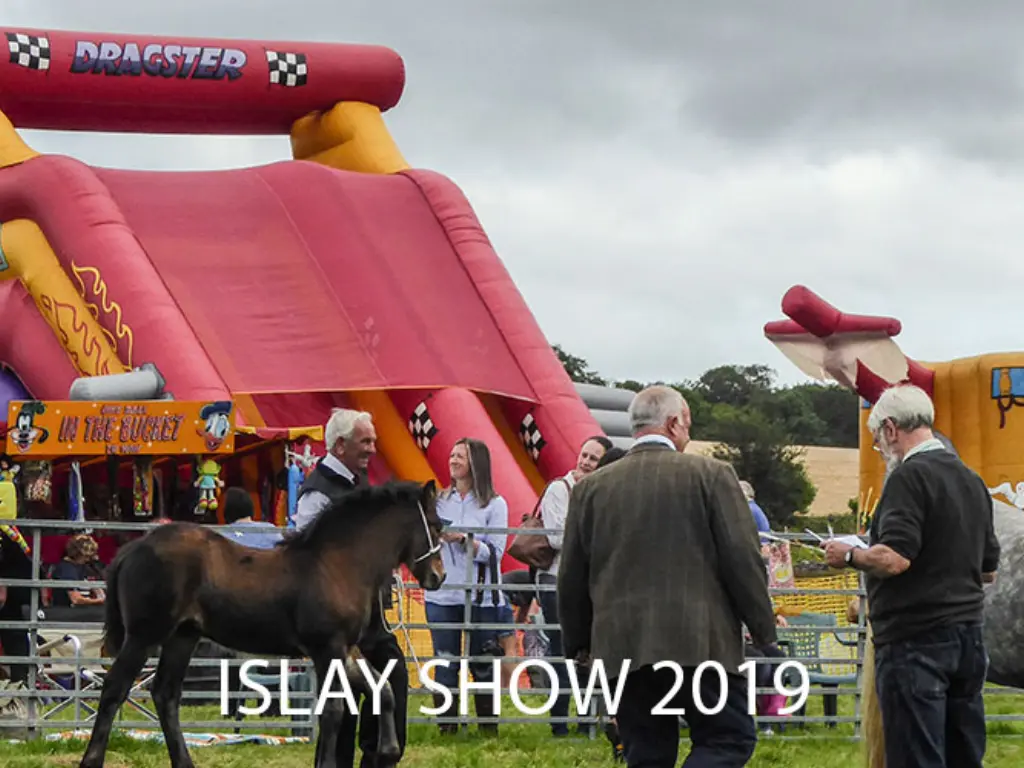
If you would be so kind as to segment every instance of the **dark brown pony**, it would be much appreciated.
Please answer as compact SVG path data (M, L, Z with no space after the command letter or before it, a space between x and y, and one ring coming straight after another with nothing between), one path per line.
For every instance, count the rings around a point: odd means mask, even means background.
M191 523L173 523L154 528L146 536L123 547L108 568L104 654L117 656L104 682L91 739L80 765L84 768L102 767L113 719L153 648L161 649L152 695L173 768L193 768L180 726L179 709L183 680L197 642L203 637L242 653L313 660L320 686L326 682L332 659L343 660L352 691L372 695L356 660L356 644L368 622L373 602L401 563L407 566L423 589L437 589L446 579L438 542L442 524L436 513L436 488L433 481L424 484L401 482L351 491L340 503L327 508L307 528L267 551L243 546L215 531ZM329 698L323 710L316 750L316 766L335 767L335 750L342 709L338 698ZM394 697L389 685L382 687L378 754L392 766L398 759L399 748L394 719Z

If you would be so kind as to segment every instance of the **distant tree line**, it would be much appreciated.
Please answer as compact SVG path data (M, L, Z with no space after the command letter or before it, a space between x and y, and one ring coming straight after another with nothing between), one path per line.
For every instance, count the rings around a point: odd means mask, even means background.
M641 382L634 380L617 381L608 379L591 369L587 361L552 345L572 381L639 391L650 384L666 384L681 392L689 404L693 420L691 435L692 440L715 443L714 455L731 463L741 478L746 479L755 487L759 503L775 526L791 525L794 515L806 513L817 492L806 475L799 446L857 447L859 438L859 401L856 394L838 385L803 384L785 387L776 385L776 371L765 365L726 365L710 369L696 379L677 382ZM849 510L834 510L839 515Z

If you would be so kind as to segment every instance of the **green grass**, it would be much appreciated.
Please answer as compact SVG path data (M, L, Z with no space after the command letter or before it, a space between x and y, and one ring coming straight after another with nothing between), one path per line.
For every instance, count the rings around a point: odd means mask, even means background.
M553 740L537 726L505 726L497 738L479 737L474 732L443 741L424 726L410 726L410 747L401 765L411 768L573 768L585 766L613 765L605 742L582 739ZM763 737L749 765L753 768L783 767L798 768L855 767L860 759L859 745L843 741L781 742ZM197 768L229 768L258 765L268 768L304 768L312 764L313 748L305 745L273 746L240 745L198 748L191 750ZM0 745L0 763L11 768L29 768L77 765L85 746L84 742L37 743L20 746ZM106 763L109 768L164 768L169 760L162 744L136 742L114 734ZM1009 768L1024 763L1024 741L991 737L985 764L990 768ZM681 744L680 759L685 755L688 745Z
M585 766L612 766L610 746L600 733L595 741L582 737L553 740L545 723L502 725L498 737L480 736L474 726L456 737L442 737L434 725L415 723L409 725L409 747L402 765L411 768L573 768ZM750 767L824 768L858 766L861 746L851 740L853 724L841 724L832 729L816 723L792 729L780 736L762 736ZM198 768L223 768L258 765L264 768L297 768L312 765L313 749L311 745L264 746L258 745L197 747L190 750ZM23 744L0 743L0 765L21 768L41 766L76 766L83 752L85 742L34 742ZM114 732L106 764L112 768L154 768L168 765L164 744L139 742ZM1007 768L1024 764L1024 723L990 723L986 767ZM992 714L1024 714L1024 696L987 696L987 711ZM186 707L182 715L193 720L222 720L216 707ZM853 715L853 697L843 695L840 700L840 717ZM807 716L822 715L820 697L810 697ZM411 715L419 717L418 707L427 700L415 695L411 700ZM684 741L680 749L680 762L690 746ZM264 731L288 736L284 728Z

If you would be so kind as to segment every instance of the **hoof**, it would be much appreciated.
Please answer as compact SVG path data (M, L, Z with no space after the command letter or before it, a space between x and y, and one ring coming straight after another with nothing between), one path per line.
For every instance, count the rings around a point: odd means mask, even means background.
M393 766L397 765L401 756L399 745L396 743L393 745L383 745L379 751L376 765L380 768L384 768L387 766Z

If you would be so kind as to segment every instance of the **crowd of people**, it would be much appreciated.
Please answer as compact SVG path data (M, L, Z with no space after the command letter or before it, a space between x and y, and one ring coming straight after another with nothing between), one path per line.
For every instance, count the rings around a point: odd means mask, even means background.
M430 625L470 623L469 648L462 649L463 630L435 627L430 630L437 657L499 657L517 655L516 629L527 628L526 652L542 638L544 655L585 663L598 657L612 675L628 659L629 668L615 722L615 741L628 765L674 766L678 758L680 719L651 713L655 705L684 708L693 746L687 765L743 766L754 752L757 735L740 667L748 657L781 658L776 628L784 623L773 608L759 537L771 528L750 487L726 462L686 452L692 420L688 404L676 389L654 385L637 394L628 410L635 444L626 452L598 434L581 444L576 466L543 489L536 510L553 554L548 565L502 574L500 564L510 540L509 506L494 487L489 446L469 436L455 441L449 456L450 483L438 495L437 511L446 525L441 548L448 588L425 592L425 612ZM874 406L867 424L889 472L864 550L833 540L823 546L830 566L864 571L876 654L876 684L884 727L887 766L981 766L985 748L983 686L988 662L981 630L983 583L994 581L1001 554L985 483L933 431L934 407L926 392L905 384L885 391ZM377 440L371 414L339 408L324 427L327 452L299 487L295 524L302 530L332 502L365 483ZM405 750L408 676L403 650L383 620L392 596L389 585L376 602L359 648L378 670L396 660L390 679L395 695L399 743ZM274 525L254 521L252 498L241 488L228 488L223 506L226 522L243 528L224 533L249 546L273 547L283 535ZM358 744L364 765L373 765L377 727L366 700L359 716L346 713L338 743L338 764L353 765ZM77 581L97 577L95 541L82 533L72 537L53 577ZM703 675L698 692L704 702L725 701L717 715L707 715L694 705L694 685L677 686L673 671L653 666L662 661L676 661L689 682L700 665L716 661L727 675ZM569 735L569 680L564 664L554 664L562 692L552 709L551 730L556 737ZM72 609L103 606L103 590L54 590L54 604ZM436 669L435 681L454 692L449 709L435 696L441 717L459 712L457 666ZM478 694L473 704L480 719L494 716L490 694ZM478 662L470 665L475 682L492 682L493 664ZM20 549L7 528L0 537L8 563ZM4 591L3 614L17 608L14 589ZM0 638L6 649L22 642L6 629ZM529 632L537 618L558 628ZM464 526L484 530L472 536L455 530ZM480 724L482 731L497 733L494 721ZM445 722L437 726L446 735L458 726Z

